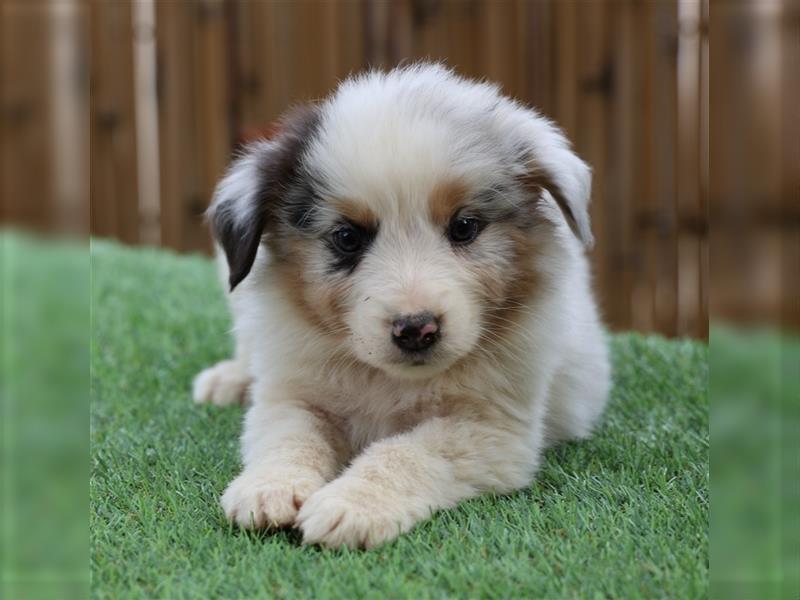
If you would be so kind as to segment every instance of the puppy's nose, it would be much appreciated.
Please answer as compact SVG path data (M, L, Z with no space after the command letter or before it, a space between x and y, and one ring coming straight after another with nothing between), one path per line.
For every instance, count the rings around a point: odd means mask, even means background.
M406 315L394 320L392 327L392 341L405 352L416 352L426 350L435 344L440 336L439 320L430 312L423 312L415 315Z

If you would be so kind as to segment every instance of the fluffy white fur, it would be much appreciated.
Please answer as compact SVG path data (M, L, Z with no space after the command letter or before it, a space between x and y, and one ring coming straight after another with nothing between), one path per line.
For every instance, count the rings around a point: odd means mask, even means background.
M320 107L321 122L301 158L324 188L325 197L359 199L381 220L378 235L340 293L344 324L334 335L311 324L289 299L268 245L261 243L250 273L230 295L237 355L201 373L194 382L195 401L226 404L243 399L247 388L251 399L242 436L243 470L221 497L225 514L242 527L299 527L305 541L330 546L373 547L397 536L437 511L485 491L509 492L531 484L544 448L558 441L588 436L606 404L610 379L607 347L592 293L584 243L590 243L588 215L590 172L555 126L529 109L501 96L496 86L464 80L438 65L418 65L387 73L371 73L344 82ZM568 201L574 217L572 229L547 190L542 192L537 215L551 226L531 230L540 238L535 255L528 257L543 282L522 305L511 307L515 325L501 335L485 329L486 308L477 291L481 272L506 269L498 257L508 251L508 240L491 224L480 234L468 258L454 251L429 216L430 191L443 180L458 180L475 189L501 190L512 207L525 201L520 190L504 185L532 167L519 156L534 156L536 168L548 170ZM404 362L388 337L392 316L424 310L444 316L444 330L434 358L419 367ZM236 162L218 189L214 205L229 202L238 219L250 218L259 154L275 142L262 142ZM312 284L326 278L324 253L310 255L302 277ZM337 219L334 207L323 207L320 218ZM227 279L228 265L220 252L222 278Z

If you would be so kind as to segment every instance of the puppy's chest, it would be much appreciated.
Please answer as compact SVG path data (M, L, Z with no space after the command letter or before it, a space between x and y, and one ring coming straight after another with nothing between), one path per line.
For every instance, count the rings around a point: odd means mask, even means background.
M428 419L442 414L444 410L441 390L434 387L403 387L373 382L367 383L362 381L337 386L326 395L326 401L319 406L333 415L349 438L354 449L359 450L377 440L409 430L418 424Z

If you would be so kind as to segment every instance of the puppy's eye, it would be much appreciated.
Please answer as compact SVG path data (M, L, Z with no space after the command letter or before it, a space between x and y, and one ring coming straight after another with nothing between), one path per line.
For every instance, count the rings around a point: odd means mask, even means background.
M455 244L469 244L476 238L481 228L481 224L476 218L460 216L451 219L448 229L448 236L451 242Z
M332 241L335 248L340 252L344 254L353 254L357 253L362 249L364 242L364 237L358 229L350 226L343 226L332 233Z

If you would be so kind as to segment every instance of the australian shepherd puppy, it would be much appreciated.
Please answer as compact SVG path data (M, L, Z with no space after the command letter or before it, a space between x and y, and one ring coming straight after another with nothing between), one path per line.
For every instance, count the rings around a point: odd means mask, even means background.
M404 533L435 512L486 491L506 493L531 484L544 448L559 441L587 436L605 407L611 381L607 345L591 289L586 249L592 242L589 222L590 168L574 154L560 129L535 111L501 95L496 85L465 80L440 65L419 64L385 73L373 72L345 80L327 100L289 112L274 139L249 145L219 184L209 214L232 307L236 355L200 373L194 384L195 401L226 404L250 397L242 440L243 469L220 499L226 516L244 528L298 527L305 541L330 546L373 547Z

